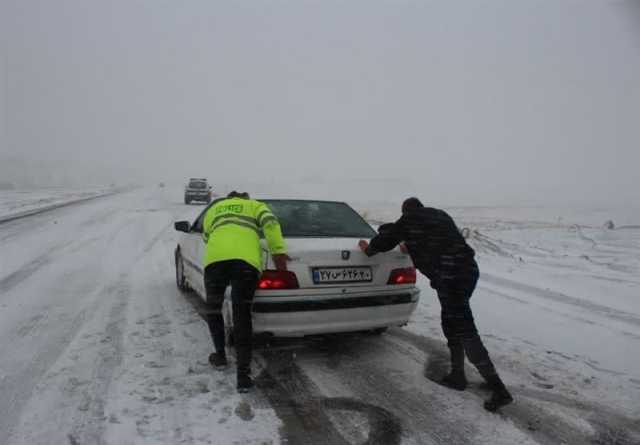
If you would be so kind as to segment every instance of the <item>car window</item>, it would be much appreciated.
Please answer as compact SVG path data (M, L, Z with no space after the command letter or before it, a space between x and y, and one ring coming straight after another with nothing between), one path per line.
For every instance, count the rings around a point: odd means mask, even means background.
M208 210L215 204L221 200L217 199L209 204L200 214L194 222L192 226L191 227L191 231L194 232L202 233L203 229L204 219Z
M320 201L284 200L262 200L268 205L279 220L284 237L341 237L370 238L376 235L373 229L355 210L345 203Z
M202 233L203 231L203 224L206 213L209 207L206 208L197 218L193 224L191 228L192 233L193 232Z
M208 187L206 182L202 181L191 181L188 186L189 188L194 189L205 189Z

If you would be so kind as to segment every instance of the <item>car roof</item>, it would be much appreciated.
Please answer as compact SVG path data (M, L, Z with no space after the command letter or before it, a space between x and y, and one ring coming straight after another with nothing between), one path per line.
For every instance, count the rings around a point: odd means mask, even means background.
M258 201L265 202L277 201L298 202L308 202L327 203L348 204L343 201L332 200L312 199L300 199L296 198L292 199L286 198L251 198Z
M274 201L302 202L309 202L330 203L343 204L352 207L346 202L342 201L326 200L304 199L273 198L251 198L249 199L267 203ZM230 198L226 197L218 197L209 203L198 216L199 217L203 214L210 208L217 203L221 201Z

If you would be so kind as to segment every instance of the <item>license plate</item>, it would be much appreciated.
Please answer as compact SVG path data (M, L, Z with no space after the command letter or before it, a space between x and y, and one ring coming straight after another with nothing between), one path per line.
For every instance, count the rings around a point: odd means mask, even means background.
M336 267L316 268L312 269L313 277L314 284L346 283L372 282L372 272L371 267L365 266L363 267Z

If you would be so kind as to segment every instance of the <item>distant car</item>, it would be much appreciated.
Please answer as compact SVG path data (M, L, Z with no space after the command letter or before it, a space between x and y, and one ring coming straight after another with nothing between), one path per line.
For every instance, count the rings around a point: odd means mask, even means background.
M184 203L189 204L193 201L198 201L203 202L210 203L212 198L212 190L210 186L205 178L191 178L185 188L184 199Z
M253 306L253 324L255 333L268 333L276 336L295 337L307 335L356 331L382 332L388 327L406 324L417 305L420 290L416 287L416 272L408 255L397 248L390 252L368 257L358 249L357 243L360 238L369 239L377 233L355 210L343 202L297 200L263 200L279 219L292 261L288 263L288 271L276 271L263 239L264 271L258 284ZM180 290L193 290L206 302L202 262L205 246L201 236L206 208L191 225L188 221L175 222L176 230L184 232L175 250L176 280ZM223 311L228 325L232 319L228 297Z

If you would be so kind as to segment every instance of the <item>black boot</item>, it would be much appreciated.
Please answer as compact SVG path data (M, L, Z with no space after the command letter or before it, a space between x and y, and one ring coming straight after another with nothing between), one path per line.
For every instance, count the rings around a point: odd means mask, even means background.
M222 369L226 367L228 363L227 360L226 355L218 353L211 353L209 357L209 363L214 367L218 369Z
M444 376L441 380L441 384L449 388L461 391L465 390L467 386L467 381L463 370L452 370L448 375Z
M464 370L465 352L462 343L458 337L450 337L448 341L448 345L450 352L450 357L451 369L450 373L441 379L441 384L449 388L461 391L465 390L467 386L467 382Z
M495 412L500 408L512 402L513 398L497 374L486 378L486 379L489 386L492 391L492 395L484 404L485 409L491 412Z
M240 393L246 393L250 391L253 386L253 382L251 378L248 373L242 372L237 372L237 391Z
M209 361L212 366L219 369L224 368L227 364L225 349L225 337L224 320L219 310L216 312L207 314L207 322L214 345L214 350L217 351L209 355Z

